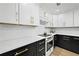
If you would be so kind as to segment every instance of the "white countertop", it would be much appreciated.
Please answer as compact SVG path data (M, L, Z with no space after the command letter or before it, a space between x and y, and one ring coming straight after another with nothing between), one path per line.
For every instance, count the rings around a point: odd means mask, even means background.
M12 40L10 40L0 41L0 54L3 53L4 53L11 50L18 48L22 46L27 45L29 44L37 41L45 38L46 37L34 36L26 36L24 37L19 38Z
M67 35L71 36L75 36L79 37L79 34L67 33L54 33L56 34Z
M35 42L42 39L50 37L51 36L46 37L36 36L23 36L25 37L16 38L18 39L6 40L0 41L0 54L4 53L11 50L18 48L22 46L27 45L31 43ZM78 36L79 38L79 35L75 34L71 34L59 33L56 33L52 34L52 36L56 34L67 35L74 36Z

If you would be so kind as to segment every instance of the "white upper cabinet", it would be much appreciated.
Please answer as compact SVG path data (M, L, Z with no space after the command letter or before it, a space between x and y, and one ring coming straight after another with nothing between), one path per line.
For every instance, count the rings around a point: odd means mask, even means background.
M53 27L58 27L59 26L58 23L58 15L53 15Z
M19 7L19 21L20 19L19 24L28 25L39 25L39 6L38 6L34 4L28 3L30 4L27 3L25 4L20 4Z
M0 23L8 23L17 24L18 22L18 4L12 3L1 3L0 6Z
M39 15L40 17L44 17L44 12L40 7Z
M64 12L64 17L65 23L65 27L72 27L73 25L73 11L65 13Z
M39 14L40 18L39 21L40 19L40 25L45 26L47 26L48 22L48 17L46 12L40 8Z
M53 16L52 15L48 13L47 22L46 27L52 27L52 26L53 22L52 24L53 18Z
M58 14L60 15L53 15L53 27L64 27L64 25L65 27L64 22L65 24L63 16L65 15L61 14Z
M40 7L40 12L39 10L40 14L40 17L44 18L48 18L48 13L42 9Z
M52 27L53 22L52 24L53 17L52 14L51 14L40 8L40 25L44 26L45 27Z
M74 26L79 26L79 9L75 10L74 11Z
M57 15L53 15L53 27L72 27L74 25L73 22L73 12L68 12L66 13Z
M58 17L58 27L65 27L65 25L64 14L59 14Z

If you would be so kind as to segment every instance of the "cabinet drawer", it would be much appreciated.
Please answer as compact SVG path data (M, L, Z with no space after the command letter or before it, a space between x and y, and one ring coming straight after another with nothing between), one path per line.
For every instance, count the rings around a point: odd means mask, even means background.
M45 42L46 41L42 41L37 44L41 45L45 43Z
M79 41L79 37L73 37L73 40L75 40Z
M69 36L63 36L63 40L70 40L72 38Z
M17 51L10 51L6 52L2 54L0 54L0 56L14 56L16 52Z
M38 46L45 44L45 39L38 41Z
M37 49L37 43L36 42L25 46L20 47L11 51L1 54L0 56L36 56L37 52L36 53Z
M37 44L37 56L41 56L45 55L45 39L38 41Z
M42 46L38 46L37 51L39 51L39 52L43 50L45 50L45 45L40 45Z
M43 51L38 52L40 51L37 52L37 56L44 56L45 54L45 50L41 50Z
M16 52L15 56L32 56L36 55L36 45L37 44L34 43L30 44L24 47L17 49Z
M67 36L60 36L58 39L57 44L63 44L61 45L68 44L70 42L71 38Z

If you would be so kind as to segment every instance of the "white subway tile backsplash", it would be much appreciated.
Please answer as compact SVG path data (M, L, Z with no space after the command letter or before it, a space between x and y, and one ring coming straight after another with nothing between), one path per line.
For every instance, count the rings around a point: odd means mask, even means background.
M78 27L76 28L72 27L74 28L55 28L55 33L65 34L78 35L79 35L79 28Z
M49 29L46 30L44 27L37 27L27 26L13 25L4 24L0 24L0 41L5 40L11 39L9 40L14 39L26 36L33 36L43 33L47 31L49 31Z

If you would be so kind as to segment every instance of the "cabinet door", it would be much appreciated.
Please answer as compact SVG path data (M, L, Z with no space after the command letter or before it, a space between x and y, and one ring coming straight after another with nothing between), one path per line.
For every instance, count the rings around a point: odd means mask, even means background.
M39 6L34 4L33 6L33 10L34 22L35 25L39 25Z
M69 36L62 36L62 35L58 37L58 39L57 43L58 41L57 46L70 50L72 44L71 43L71 37Z
M53 15L53 27L58 27L58 15Z
M36 42L31 44L30 44L25 47L23 48L25 49L29 49L27 51L19 55L20 56L36 56ZM18 50L17 49L17 51L18 51Z
M50 25L49 18L50 16L48 15L50 14L40 8L39 12L40 20L40 25L47 27L51 26Z
M1 3L0 6L0 22L3 23L10 23L17 24L18 22L18 17L17 19L18 15L18 12L17 14L18 10L18 4L12 3Z
M34 4L20 4L20 13L19 11L20 15L19 13L20 24L29 25L37 25L39 20L39 15L38 17L39 13L38 14L39 10L38 7Z
M50 14L46 15L48 16L47 22L48 22L46 25L46 27L52 27L52 15Z
M39 12L39 16L42 17L44 17L44 11L40 8Z
M79 53L79 37L72 37L71 44L71 49L75 52Z
M75 10L74 13L74 26L79 26L79 9L77 10Z
M53 19L53 17L50 13L48 20L49 18L49 26L52 27L53 25L53 21L52 23Z
M68 13L64 13L64 14L65 26L68 27L72 27L73 25L73 12L66 12Z
M64 27L65 25L64 14L60 14L58 15L53 15L53 26L56 27Z
M40 9L39 13L40 11L39 15L40 13L40 17L47 18L48 17L48 13L44 10L41 8Z
M44 56L45 54L45 39L38 41L37 44L37 56Z
M65 27L65 25L64 14L59 14L58 17L58 27Z

